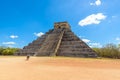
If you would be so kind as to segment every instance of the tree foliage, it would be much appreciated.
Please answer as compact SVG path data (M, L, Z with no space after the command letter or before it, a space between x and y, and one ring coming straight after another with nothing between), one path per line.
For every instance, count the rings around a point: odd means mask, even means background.
M18 48L14 48L4 47L0 47L0 55L13 55L15 52L19 50Z
M114 44L108 44L103 47L101 48L93 48L97 53L99 57L103 57L112 58L120 59L120 49L119 45L117 46Z

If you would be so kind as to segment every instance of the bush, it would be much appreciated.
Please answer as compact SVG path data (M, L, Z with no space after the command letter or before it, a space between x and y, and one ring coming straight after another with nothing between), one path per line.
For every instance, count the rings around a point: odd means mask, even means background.
M13 55L16 51L20 50L17 48L8 48L10 47L6 48L1 47L0 50L0 55Z
M3 47L0 47L0 54L1 56L4 49Z
M102 48L93 48L97 53L99 57L113 58L120 59L120 51L119 50L120 48L113 44L108 44L106 45Z

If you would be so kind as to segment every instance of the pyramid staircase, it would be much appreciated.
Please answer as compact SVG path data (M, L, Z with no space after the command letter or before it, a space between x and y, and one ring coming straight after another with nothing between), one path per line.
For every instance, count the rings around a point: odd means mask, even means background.
M44 42L41 46L42 46L35 55L38 56L47 56L45 55L50 56L56 56L56 52L57 52L61 41L62 35L63 37L64 30L62 29L59 29L55 30L50 34L47 36Z

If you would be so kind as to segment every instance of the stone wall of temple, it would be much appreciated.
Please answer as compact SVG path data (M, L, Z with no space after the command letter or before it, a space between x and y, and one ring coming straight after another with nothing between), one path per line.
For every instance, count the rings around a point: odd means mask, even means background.
M42 46L38 51L36 55L39 56L47 56L45 55L49 56L52 56L53 55L58 43L58 41L59 41L62 30L63 29L55 29L52 33L47 36L43 44L42 45Z

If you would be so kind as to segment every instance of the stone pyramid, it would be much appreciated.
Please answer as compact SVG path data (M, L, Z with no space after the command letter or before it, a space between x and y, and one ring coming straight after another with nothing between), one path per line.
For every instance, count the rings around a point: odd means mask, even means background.
M77 57L97 57L97 56L96 52L91 49L88 45L79 38L71 31L70 26L67 22L59 22L54 24L54 29L50 30L44 35L41 35L43 36L37 38L37 40L35 40L31 43L28 44L28 46L26 46L22 49L20 50L16 53L14 54L19 55L25 55L29 54L35 56L62 56Z

